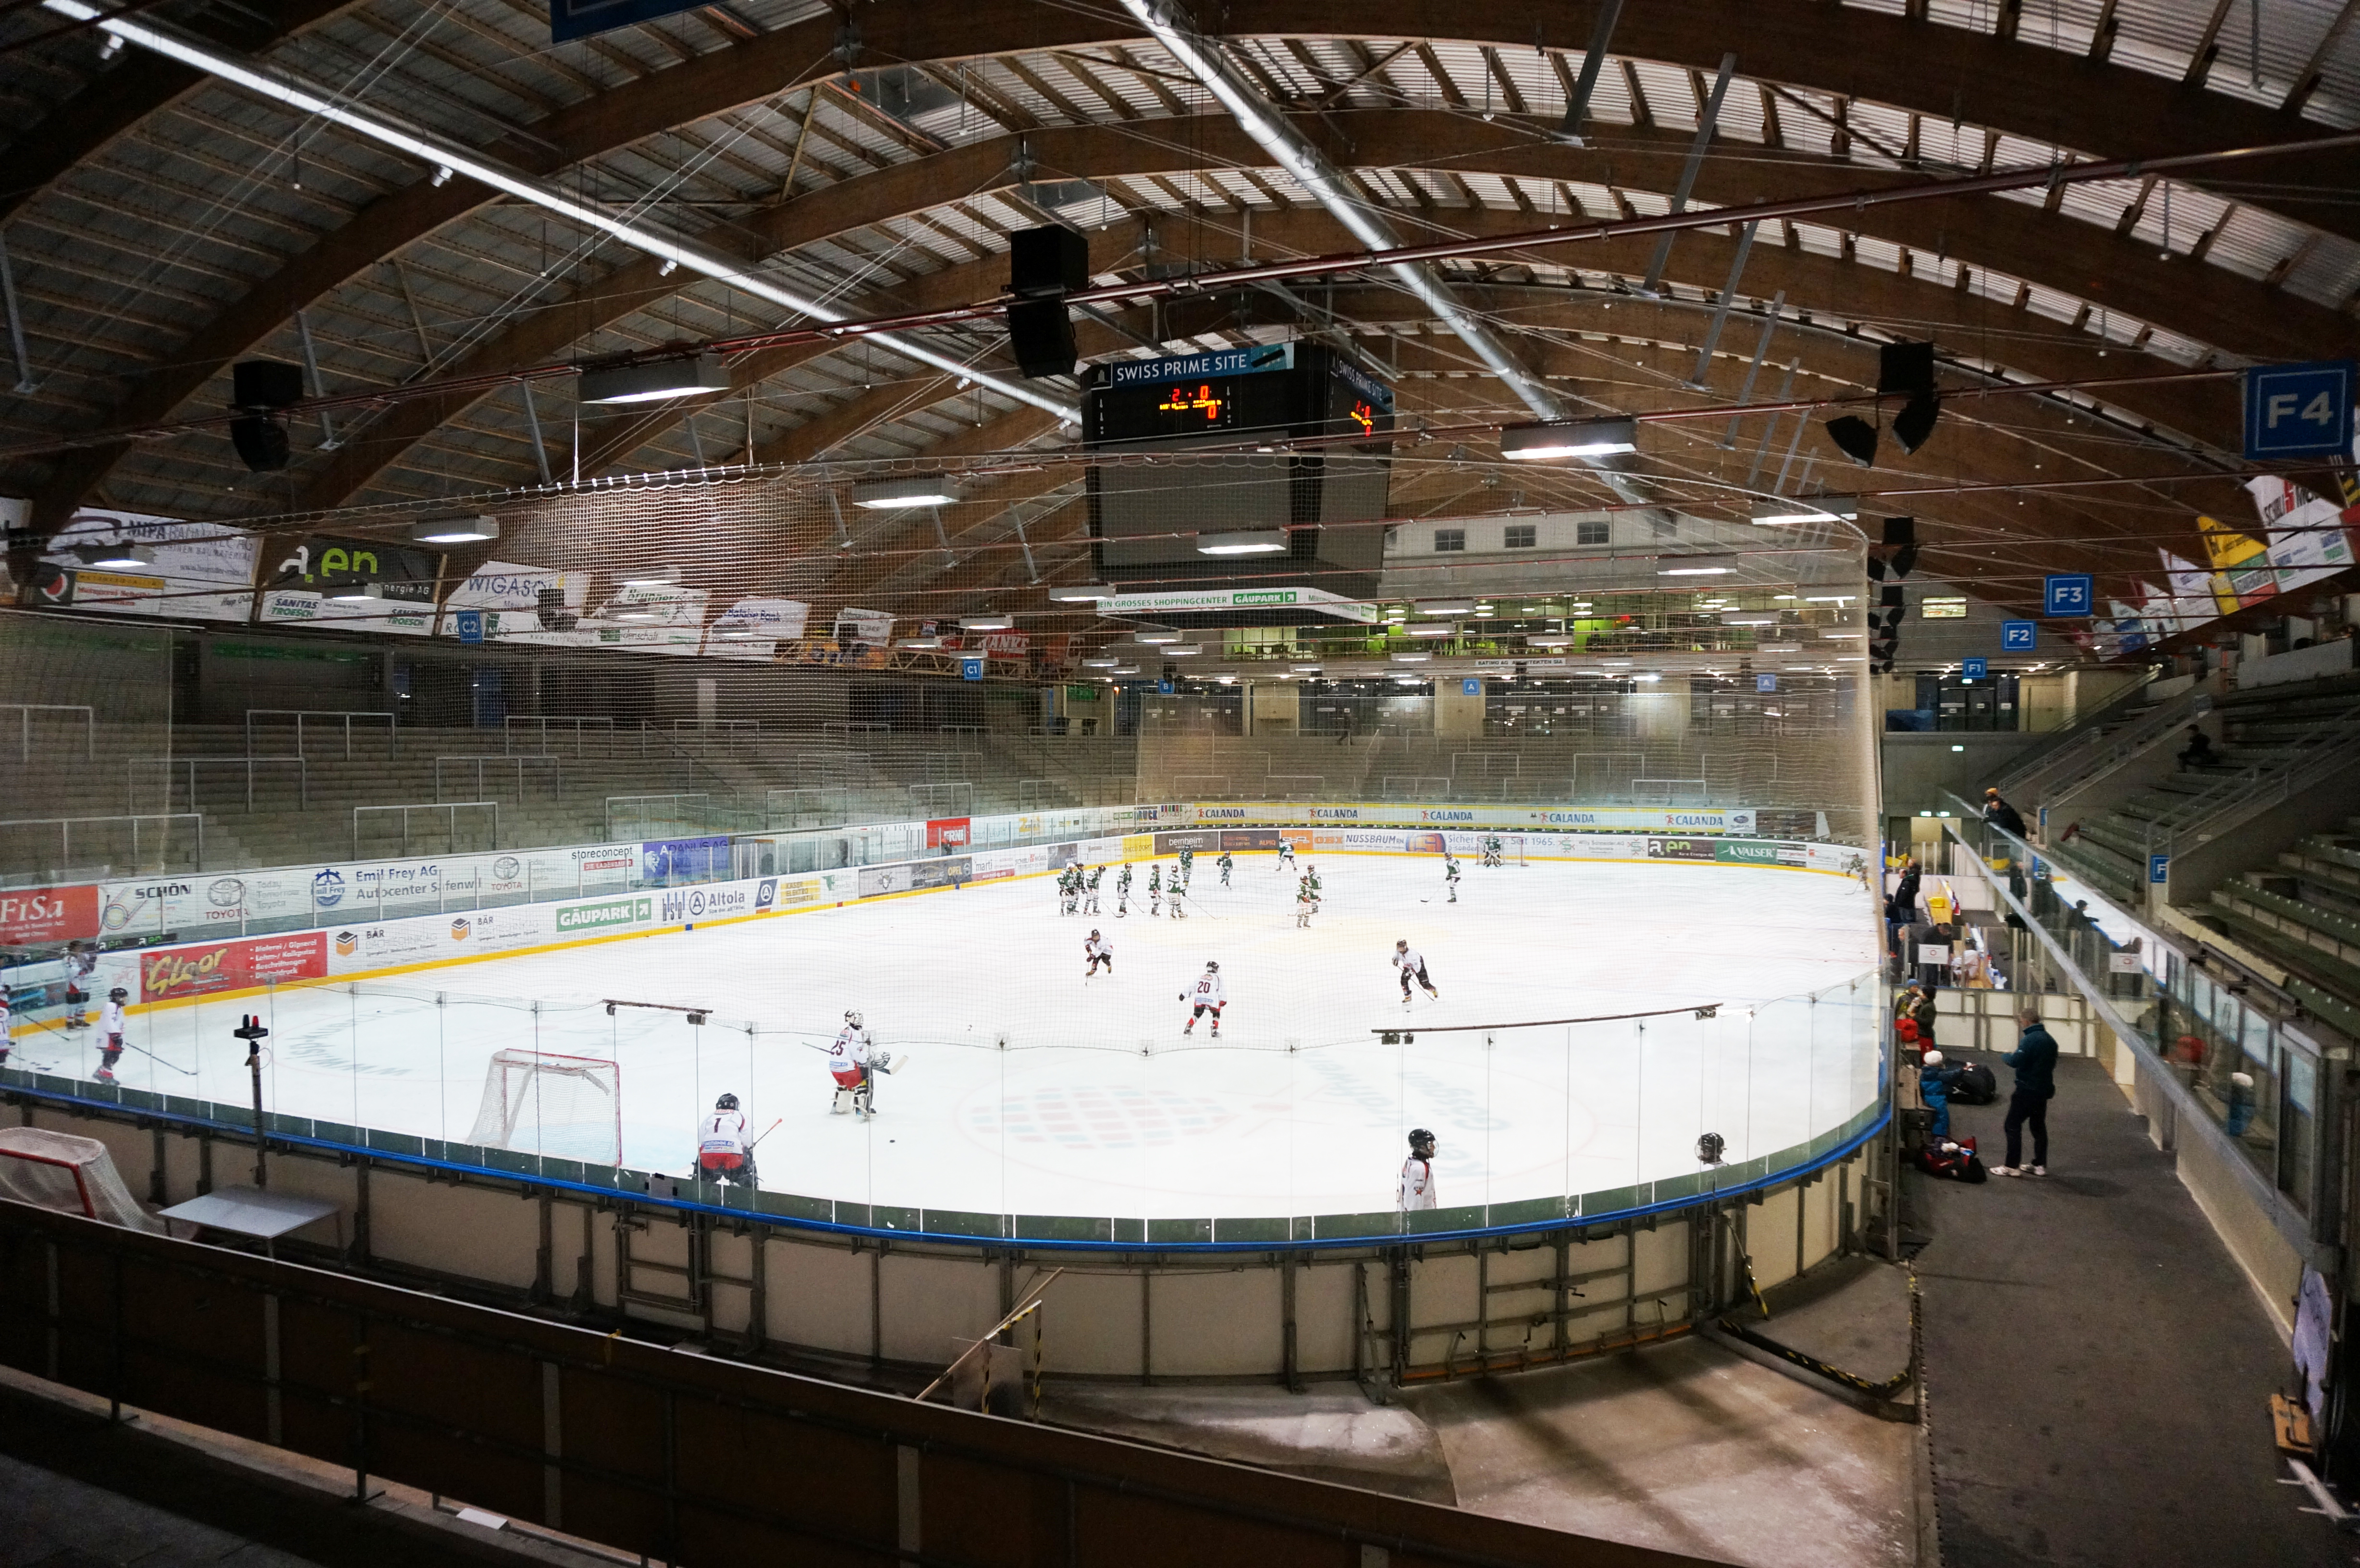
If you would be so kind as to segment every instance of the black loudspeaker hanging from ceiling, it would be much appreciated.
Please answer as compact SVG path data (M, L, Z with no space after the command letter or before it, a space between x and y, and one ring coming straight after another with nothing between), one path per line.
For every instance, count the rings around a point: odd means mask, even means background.
M232 442L241 461L250 472L279 472L288 467L290 450L288 428L281 410L302 399L303 374L300 365L268 360L247 360L234 364L231 409L238 416L229 425Z
M1004 310L1012 353L1022 376L1032 378L1072 375L1078 354L1073 326L1065 300L1066 295L1087 285L1087 240L1080 233L1062 225L1045 225L1011 234L1010 293L1015 298Z
M1935 389L1935 344L1928 341L1887 343L1880 346L1877 395L1880 416L1883 401L1890 397L1907 399L1890 427L1896 441L1906 454L1914 454L1929 438L1939 416L1939 400ZM1849 460L1864 468L1874 465L1881 431L1869 420L1849 413L1828 420L1825 427L1830 439Z
M1872 673L1891 674L1897 654L1900 625L1907 615L1907 590L1901 583L1913 569L1919 551L1912 516L1884 518L1881 539L1871 547L1865 563L1869 578L1877 585L1873 593L1866 621L1871 634L1868 651Z

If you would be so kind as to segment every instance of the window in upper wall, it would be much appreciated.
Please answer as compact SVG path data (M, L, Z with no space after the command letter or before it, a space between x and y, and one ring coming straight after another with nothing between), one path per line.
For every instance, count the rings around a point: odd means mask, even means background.
M1577 544L1586 546L1609 544L1610 526L1606 519L1585 519L1577 522Z
M1504 527L1503 548L1513 550L1536 548L1537 543L1537 526L1534 524L1511 524Z
M1438 552L1463 551L1466 548L1466 530L1462 528L1436 528L1434 536L1434 550Z

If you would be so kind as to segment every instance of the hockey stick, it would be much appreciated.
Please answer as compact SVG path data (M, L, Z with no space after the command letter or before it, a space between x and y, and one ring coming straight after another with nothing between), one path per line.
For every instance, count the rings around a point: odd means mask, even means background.
M783 1124L783 1116L774 1121L771 1127L768 1128L748 1146L747 1151L749 1156L761 1141Z

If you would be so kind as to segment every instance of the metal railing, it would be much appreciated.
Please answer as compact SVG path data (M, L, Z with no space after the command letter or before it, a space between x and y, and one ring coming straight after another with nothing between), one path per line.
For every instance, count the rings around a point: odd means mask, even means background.
M766 789L764 807L764 827L779 827L781 816L786 817L788 827L838 825L849 820L842 790L825 787L783 787ZM815 817L825 820L808 822L803 819Z
M422 802L352 807L352 851L354 860L363 859L361 845L362 819L365 813L399 813L401 845L399 857L410 856L411 812L440 811L449 812L445 854L458 854L458 811L477 809L490 813L490 842L482 847L488 849L499 848L498 802L486 800L455 802Z
M16 829L57 829L60 849L53 868L70 867L75 864L72 844L74 831L78 826L84 832L86 851L90 835L106 824L129 823L132 858L141 870L150 869L142 840L141 823L167 823L166 839L169 838L169 824L182 822L191 825L193 841L191 870L203 870L203 818L200 812L167 812L152 813L126 813L97 816L0 820L0 835ZM0 849L0 864L16 859ZM159 858L152 869L168 869Z
M2304 789L2360 768L2360 735L2352 728L2354 714L2348 713L2331 726L2317 732L2298 748L2292 761L2267 771L2258 768L2247 769L2191 798L2188 810L2148 822L2147 838L2150 854L2173 854L2183 844L2201 844L2233 830Z
M127 758L126 768L153 766L161 768L166 782L164 805L170 808L173 779L185 769L188 809L193 812L202 809L196 793L200 768L231 768L243 769L245 776L245 810L250 813L255 810L256 768L259 765L293 765L298 773L300 807L309 810L308 760L298 755L288 757L158 757ZM136 779L126 775L126 793L136 789Z
M19 715L20 745L20 762L28 763L32 760L32 734L33 715L38 713L81 713L85 733L85 760L95 760L95 734L94 713L91 706L76 704L17 703L0 703L0 713L14 712Z
M1693 803L1700 804L1709 798L1710 789L1708 779L1699 777L1633 777L1630 781L1632 797L1635 803L1642 795L1651 796L1660 793L1666 807L1682 803L1676 798L1685 792L1695 797Z
M503 751L511 751L519 732L531 732L538 736L539 755L552 755L551 731L571 731L574 742L573 754L578 757L586 755L585 736L592 732L604 732L606 756L613 756L615 724L609 715L512 715L503 720Z
M2085 732L2088 740L2056 752L2030 769L2016 769L2002 792L2015 791L2032 806L2055 800L2089 786L2114 772L2164 738L2212 710L2211 693L2191 689L2128 724L2107 731L2094 729Z
M246 752L254 756L256 719L293 718L299 755L305 752L305 726L307 721L333 721L342 731L344 757L351 757L354 721L383 721L387 727L389 754L399 754L399 717L392 712L370 711L286 710L283 709L246 709L245 716Z
M607 840L615 843L625 837L644 837L652 814L648 809L650 803L670 802L675 805L667 832L704 833L711 828L714 809L710 791L657 793L611 796L605 798L605 818ZM617 806L635 808L634 832L628 835L618 833L617 827ZM694 819L687 811L677 809L687 802L696 802Z
M2151 667L2141 672L2140 678L2087 714L2075 713L2069 727L2045 745L2037 745L2016 757L2010 768L1991 782L2009 797L2025 791L2027 781L2037 773L2070 752L2096 744L2110 715L2138 700L2159 674L2158 668Z
M534 764L547 767L552 799L562 793L563 780L560 758L549 754L441 754L433 758L436 804L442 803L444 764L449 763L473 763L475 769L476 799L486 798L486 765L513 766L518 806L525 804L527 767Z
M838 721L824 721L820 726L823 736L847 738L858 735L883 735L890 733L890 724L880 723Z
M914 807L930 816L971 815L975 814L976 787L972 782L950 781L936 783L912 784L907 787Z

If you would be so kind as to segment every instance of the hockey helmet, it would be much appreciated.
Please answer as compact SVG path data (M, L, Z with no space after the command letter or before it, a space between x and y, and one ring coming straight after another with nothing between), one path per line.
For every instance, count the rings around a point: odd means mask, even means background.
M739 1102L738 1096L731 1093L723 1093L716 1100L715 1108L718 1111L734 1111L739 1109Z
M1423 1128L1413 1128L1406 1137L1413 1153L1422 1158L1432 1154L1436 1142L1436 1136L1432 1131Z
M1101 934L1100 931L1097 928L1093 928L1089 934L1092 939L1098 939Z
M129 993L126 987L116 986L108 991L109 1001L120 1003L127 1000Z
M1219 967L1218 962L1214 961L1208 961L1206 966L1207 972L1218 972Z
M1409 945L1406 939L1399 939L1396 942L1396 952L1406 952Z
M863 1026L863 1016L858 1009L847 1011L844 1016L847 1024L853 1028L858 1029Z

